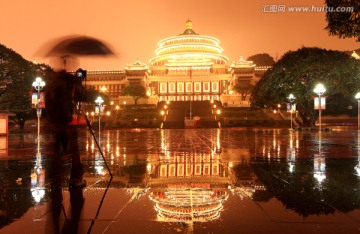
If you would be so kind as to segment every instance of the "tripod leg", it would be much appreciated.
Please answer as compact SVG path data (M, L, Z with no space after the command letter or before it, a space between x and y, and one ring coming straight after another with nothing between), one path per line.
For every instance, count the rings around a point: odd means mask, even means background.
M111 178L110 179L111 181L113 177L109 167L108 166L107 162L106 161L100 146L92 128L90 122L87 117L85 114L85 116L86 122L89 129L95 141L101 155L103 159L108 171Z

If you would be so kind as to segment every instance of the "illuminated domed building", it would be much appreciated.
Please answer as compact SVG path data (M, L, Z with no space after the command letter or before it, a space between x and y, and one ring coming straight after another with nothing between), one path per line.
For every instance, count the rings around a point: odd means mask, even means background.
M114 101L121 99L122 91L127 85L136 83L144 85L147 89L152 101L166 101L209 100L218 100L230 105L235 105L240 104L240 95L237 95L232 89L235 84L240 83L246 83L255 84L269 67L258 67L250 61L247 61L242 58L228 65L229 59L221 53L224 53L219 40L213 37L198 34L192 27L192 22L188 19L185 29L181 34L163 39L158 43L158 47L155 51L155 57L151 58L149 62L149 66L139 61L129 65L121 72L114 73L107 71L103 73L103 80L99 79L99 71L96 72L88 71L88 85L93 86L93 88L107 90L111 91L111 97ZM112 79L116 75L117 79Z
M192 28L192 22L187 20L185 31L177 36L170 37L162 40L158 43L158 47L155 52L157 56L150 60L152 74L148 77L152 83L156 93L158 94L160 101L165 100L179 101L184 100L209 100L211 99L218 100L226 82L231 76L227 74L225 65L227 64L228 58L222 54L223 50L218 39L212 37L199 35Z

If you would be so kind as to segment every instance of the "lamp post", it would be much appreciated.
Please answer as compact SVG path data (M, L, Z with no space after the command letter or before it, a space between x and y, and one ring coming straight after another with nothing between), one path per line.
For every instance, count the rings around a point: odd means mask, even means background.
M360 129L360 92L358 92L355 97L357 99L358 105L358 132Z
M45 86L45 82L43 81L41 77L37 77L33 83L32 82L32 86L37 90L37 101L36 106L37 112L37 116L38 122L37 120L38 126L38 154L40 154L40 120L41 113L40 108L40 92L43 88Z
M321 131L321 95L325 93L326 91L325 87L320 83L318 84L317 84L313 91L319 96L319 131Z
M292 108L294 100L296 99L294 95L293 94L289 94L288 99L290 103L290 107L291 121L291 131L293 128L293 118L292 116L293 108Z
M101 96L98 96L96 100L95 99L95 103L97 103L99 107L98 119L99 121L99 130L98 128L99 132L99 137L100 135L100 125L101 127L100 123L101 111L101 105L104 101Z

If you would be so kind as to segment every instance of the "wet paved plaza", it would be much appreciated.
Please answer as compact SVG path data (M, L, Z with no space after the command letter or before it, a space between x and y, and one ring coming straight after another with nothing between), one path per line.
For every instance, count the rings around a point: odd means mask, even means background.
M71 228L78 228L78 233L354 233L360 233L360 136L355 128L334 129L330 132L304 132L285 129L213 129L175 130L141 129L105 130L100 133L100 143L107 165L103 159L90 132L84 128L81 132L79 142L88 186L83 189L68 190L70 160L65 156L63 161L64 179L62 190L51 190L47 173L49 168L49 144L53 140L46 134L41 134L38 150L36 133L10 134L8 138L2 137L2 145L8 145L8 150L0 150L0 206L0 233L54 233L56 228L67 234Z

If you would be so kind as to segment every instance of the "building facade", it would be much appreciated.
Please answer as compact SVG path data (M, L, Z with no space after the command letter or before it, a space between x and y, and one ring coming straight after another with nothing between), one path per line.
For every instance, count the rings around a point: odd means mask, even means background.
M225 103L236 105L240 104L244 99L237 93L233 89L234 85L250 84L254 85L269 67L258 67L253 63L242 58L228 65L229 59L223 54L223 50L218 39L210 36L201 35L195 32L192 26L192 22L188 20L184 31L178 35L166 38L160 41L155 51L155 57L151 58L149 62L149 66L142 62L138 61L125 67L124 70L114 71L88 71L87 85L95 89L102 91L106 91L113 100L121 99L123 89L128 85L135 84L140 84L145 86L148 92L149 96L156 97L157 101L177 101L200 100L220 100Z

